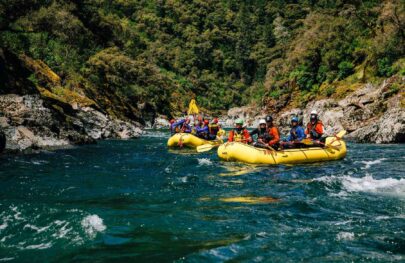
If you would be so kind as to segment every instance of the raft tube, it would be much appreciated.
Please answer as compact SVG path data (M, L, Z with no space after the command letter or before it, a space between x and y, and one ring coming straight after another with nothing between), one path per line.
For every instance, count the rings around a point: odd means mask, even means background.
M172 136L169 139L167 143L168 147L188 147L195 148L198 146L208 144L215 145L219 145L221 142L217 140L208 140L202 139L192 134L188 133L177 133Z
M274 151L266 149L258 148L245 144L237 142L229 142L220 146L218 149L218 156L222 159L228 161L236 161L253 164L290 164L307 163L329 161L343 159L346 155L346 145L344 141L336 137L327 137L325 143L326 146L322 148L320 147L303 148L295 149L287 149L278 151Z

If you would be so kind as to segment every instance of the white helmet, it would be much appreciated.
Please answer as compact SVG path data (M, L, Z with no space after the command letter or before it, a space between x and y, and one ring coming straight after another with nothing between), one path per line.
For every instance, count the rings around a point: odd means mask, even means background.
M262 124L266 124L266 123L265 119L260 119L259 121L259 125Z
M318 115L317 111L316 110L312 110L311 113L311 115Z

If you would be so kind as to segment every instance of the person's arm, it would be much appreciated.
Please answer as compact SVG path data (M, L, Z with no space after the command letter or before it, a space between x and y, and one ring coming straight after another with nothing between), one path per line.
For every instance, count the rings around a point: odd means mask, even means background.
M273 137L274 135L273 141L272 139L269 143L270 146L275 144L279 142L280 138L279 136L278 129L274 127L272 129Z
M310 133L308 125L307 125L305 130L305 134L309 135Z
M185 122L184 118L183 120L181 120L177 122L174 123L173 126L175 128L181 125Z
M297 139L299 141L303 140L303 138L304 140L306 136L305 135L304 129L301 127L300 127L296 129Z
M232 129L229 133L228 140L228 142L233 142L233 136L234 138L233 133L234 133Z
M249 143L253 141L251 135L250 137L249 131L245 129L244 132L244 136L247 142Z

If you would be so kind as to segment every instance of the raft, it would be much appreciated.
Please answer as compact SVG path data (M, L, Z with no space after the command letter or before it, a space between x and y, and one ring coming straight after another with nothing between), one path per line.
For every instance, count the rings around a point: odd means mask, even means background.
M279 164L291 164L308 163L338 160L345 157L347 151L345 142L341 139L337 137L327 137L325 143L325 147L313 147L307 148L289 149L274 151L266 149L258 148L238 142L229 142L222 145L218 148L218 156L222 159L228 161L236 161L253 164L270 164L274 165Z
M188 147L195 148L198 146L209 144L214 145L218 145L222 143L222 141L216 140L208 140L202 139L192 134L188 133L177 133L175 134L169 138L167 143L168 147Z

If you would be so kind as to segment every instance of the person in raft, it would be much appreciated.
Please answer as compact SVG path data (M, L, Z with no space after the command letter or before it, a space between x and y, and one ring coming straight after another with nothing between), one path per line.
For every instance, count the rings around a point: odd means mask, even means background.
M197 137L208 140L209 138L209 120L205 119L206 120L203 120L200 126L196 126L195 128L196 134Z
M228 141L229 142L234 142L251 143L252 141L252 139L247 129L243 128L243 123L244 123L242 119L237 119L235 122L235 128L229 132Z
M191 133L192 130L190 124L190 119L188 118L186 118L172 124L172 126L174 129L176 133Z
M275 149L276 149L279 147L280 143L280 138L278 128L273 124L273 120L272 116L268 115L265 120L267 125L267 132L269 136L269 140L268 145Z
M319 120L318 115L316 110L313 110L311 113L310 117L310 121L307 125L305 132L305 133L307 136L307 138L309 138L315 141L317 141L321 140L321 138L324 132L324 127L322 121Z
M174 135L176 132L176 127L174 125L176 121L174 120L176 119L171 119L169 122L169 128L171 135Z
M220 127L219 121L217 117L215 117L212 122L208 127L209 127L209 139L212 140L218 139L217 138L218 133L221 129L221 125Z
M265 148L267 143L270 141L270 137L267 131L266 119L260 119L259 122L259 127L250 132L250 136L251 136L253 140L255 134L257 137L256 141L253 144L254 147Z
M300 146L301 146L301 141L306 138L306 136L304 130L300 124L299 126L299 121L298 117L293 117L291 120L291 129L289 135L286 140L287 141L282 143L283 148L296 148Z

